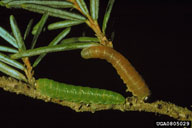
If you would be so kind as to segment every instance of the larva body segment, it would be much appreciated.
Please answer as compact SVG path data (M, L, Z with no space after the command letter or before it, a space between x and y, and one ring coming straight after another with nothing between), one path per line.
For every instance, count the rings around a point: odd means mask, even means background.
M85 59L94 58L98 58L107 60L110 64L111 63L118 73L126 85L129 91L133 93L133 95L138 97L145 98L150 95L150 91L142 78L131 64L127 59L118 52L113 49L109 47L103 46L92 46L94 47L89 47L82 50L81 52L81 56Z
M123 104L125 101L125 99L121 94L107 90L101 89L93 88L78 86L71 85L69 84L61 83L45 78L41 78L36 81L36 87L38 91L42 94L51 98L53 98L61 100L65 100L73 102L83 103L90 104L90 103L97 104Z

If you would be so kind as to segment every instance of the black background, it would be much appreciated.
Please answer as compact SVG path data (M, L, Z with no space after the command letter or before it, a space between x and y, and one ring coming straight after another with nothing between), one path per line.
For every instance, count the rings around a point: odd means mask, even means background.
M164 1L156 0L155 2L145 1L131 1L117 0L114 6L107 30L107 35L110 40L111 33L115 31L115 37L113 41L114 48L128 58L134 66L143 77L147 83L152 93L151 97L149 98L148 102L159 100L169 101L181 106L190 108L191 102L191 85L192 73L191 62L192 22L192 3L183 3L176 1ZM96 126L101 127L112 126L119 127L123 126L130 127L137 127L142 126L153 127L155 120L173 120L169 117L152 113L138 112L124 112L108 110L109 111L100 111L93 114L88 112L78 113L66 107L51 103L47 103L40 100L35 100L28 97L7 92L0 89L0 123L5 123L9 126L17 127L26 126L49 126L53 127L62 126L89 126L91 127ZM85 60L80 57L80 50L48 54L38 66L35 70L35 78L49 78L58 81L78 85L109 89L121 93L126 97L132 95L125 93L125 86L113 67L108 63L102 60L90 59L92 60ZM9 22L9 15L13 14L17 20L19 26L23 34L28 21L32 18L37 22L41 15L18 9L7 9L0 6L0 25L10 31ZM47 31L42 34L38 41L37 47L47 45L61 30L55 30L53 31ZM83 32L89 37L94 33L85 25L74 26L68 37L77 36L81 36ZM102 23L102 17L103 17L107 1L101 1L100 18L99 22ZM50 17L47 24L61 19ZM31 37L29 37L25 43L30 46ZM6 44L4 40L0 39L2 46ZM31 62L36 58L32 57Z

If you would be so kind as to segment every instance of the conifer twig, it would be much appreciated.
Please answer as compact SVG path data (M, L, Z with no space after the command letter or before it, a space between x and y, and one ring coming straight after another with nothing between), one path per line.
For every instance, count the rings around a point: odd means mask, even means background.
M105 46L113 47L113 46L112 42L108 40L104 33L102 33L102 32L97 21L98 20L95 20L88 14L85 15L85 12L84 14L82 9L81 9L76 1L77 0L66 0L73 3L75 8L81 13L87 17L88 20L86 20L87 25L94 31L97 37L100 41L101 44Z
M90 104L90 105L79 103L62 100L53 99L49 97L43 95L33 88L31 87L27 84L14 79L9 77L10 78L4 77L0 77L0 87L7 91L13 92L18 94L22 94L36 99L40 99L45 101L47 102L51 102L59 104L63 106L65 106L69 107L77 112L93 112L97 111L113 109L113 110L128 111L138 111L151 112L169 116L179 120L192 121L192 111L189 110L189 109L181 107L171 103L163 101L156 101L152 103L146 103L142 100L137 99L139 98L134 97L130 97L126 98L126 103L124 104L118 105L106 104L108 105L102 104Z

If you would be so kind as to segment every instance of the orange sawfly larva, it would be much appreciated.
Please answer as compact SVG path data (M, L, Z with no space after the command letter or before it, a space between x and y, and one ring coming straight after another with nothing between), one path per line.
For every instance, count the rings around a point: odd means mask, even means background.
M97 58L106 60L113 65L119 75L126 85L128 89L128 91L132 92L134 96L140 97L142 98L146 98L150 95L150 91L148 87L142 78L139 74L127 59L118 52L116 51L112 48L104 46L92 46L94 47L89 47L84 49L81 51L81 55L84 59Z
M121 104L125 103L125 99L121 94L111 91L103 89L92 88L79 86L76 86L64 83L57 82L46 78L41 78L36 81L36 89L43 95L56 99L69 101L73 102L91 104L89 103L98 104Z

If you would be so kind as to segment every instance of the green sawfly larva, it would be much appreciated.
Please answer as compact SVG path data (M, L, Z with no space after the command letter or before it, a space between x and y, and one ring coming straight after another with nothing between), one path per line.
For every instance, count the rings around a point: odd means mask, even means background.
M119 75L126 85L129 91L133 93L134 96L140 97L145 99L146 98L150 95L150 91L148 87L142 78L139 74L127 59L118 52L116 51L112 48L104 46L94 46L92 47L84 48L81 52L81 56L85 59L96 58L103 59L111 63L116 70Z
M36 85L37 91L38 91L42 94L51 98L53 98L61 100L65 100L73 102L83 103L90 104L121 104L125 103L125 99L121 94L111 91L103 89L92 88L88 87L76 86L68 84L57 82L56 81L45 78L41 78L36 81Z

